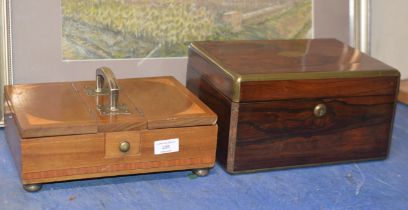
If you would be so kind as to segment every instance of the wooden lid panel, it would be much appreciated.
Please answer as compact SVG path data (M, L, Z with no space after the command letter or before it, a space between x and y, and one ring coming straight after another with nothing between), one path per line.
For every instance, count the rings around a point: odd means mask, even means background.
M176 80L172 77L157 77L153 78L142 78L118 80L120 89L119 94L119 105L125 104L129 113L116 115L102 115L97 108L97 104L108 105L110 101L109 95L91 96L85 91L90 88L95 88L96 84L94 81L87 81L68 83L52 83L6 86L5 91L6 100L15 115L18 127L23 138L69 135L111 132L191 126L212 125L216 123L217 116L205 105Z
M127 95L132 103L143 113L147 120L149 129L162 128L207 125L212 125L216 123L217 118L215 114L195 96L190 92L175 79L172 77L154 77L150 78L123 79L118 81L121 88L121 92Z
M21 136L24 138L51 136L96 133L97 131L95 116L91 113L75 91L71 83L46 83L44 84L21 85L5 86L5 93L6 99L14 112Z
M286 73L298 73L319 72L321 71L334 73L348 71L368 71L393 69L393 68L335 39L304 39L300 40L268 40L246 41L212 41L194 42L193 47L215 60L220 65L230 73L244 77L248 75L261 74Z

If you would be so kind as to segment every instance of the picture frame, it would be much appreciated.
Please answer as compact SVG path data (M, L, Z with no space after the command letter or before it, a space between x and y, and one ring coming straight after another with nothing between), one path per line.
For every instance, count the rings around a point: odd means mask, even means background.
M0 29L1 33L0 38L0 84L0 94L3 96L4 92L3 86L6 85L13 84L12 60L11 53L11 48L10 15L9 13L10 9L9 7L10 5L8 0L1 0L0 5ZM0 117L1 115L0 123L0 127L4 125L4 115L3 115L5 106L4 108L3 104L0 108ZM0 103L5 104L4 97L3 97L0 97Z

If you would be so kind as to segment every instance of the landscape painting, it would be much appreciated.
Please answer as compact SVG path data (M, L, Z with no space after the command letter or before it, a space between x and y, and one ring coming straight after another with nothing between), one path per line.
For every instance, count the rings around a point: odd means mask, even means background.
M248 40L271 39L286 39L307 38L311 36L312 24L312 0L85 0L62 0L62 52L64 60L113 59L180 57L187 57L187 47L190 42L196 40Z

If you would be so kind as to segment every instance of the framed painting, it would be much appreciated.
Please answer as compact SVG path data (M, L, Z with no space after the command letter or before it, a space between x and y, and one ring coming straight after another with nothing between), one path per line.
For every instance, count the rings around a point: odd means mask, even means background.
M238 1L226 0L102 0L61 0L62 7L62 60L113 59L123 59L187 57L187 45L193 40L224 40L283 39L310 38L312 34L312 0L244 0Z

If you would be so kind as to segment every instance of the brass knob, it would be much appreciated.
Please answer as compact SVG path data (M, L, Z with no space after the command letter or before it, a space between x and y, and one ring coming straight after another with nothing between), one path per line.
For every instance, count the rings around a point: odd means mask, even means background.
M128 152L130 149L130 143L126 141L124 141L120 143L119 146L119 150L124 153Z
M321 117L325 115L327 111L327 108L325 104L319 104L315 106L314 111L314 115L317 117Z

